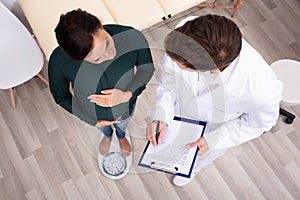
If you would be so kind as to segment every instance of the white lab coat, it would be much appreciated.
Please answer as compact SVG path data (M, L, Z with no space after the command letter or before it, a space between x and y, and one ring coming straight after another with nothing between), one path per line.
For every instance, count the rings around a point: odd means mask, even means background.
M248 43L243 39L240 55L223 71L219 73L202 72L190 72L182 69L165 54L161 65L163 70L156 93L156 99L151 116L153 120L160 120L170 124L174 115L209 122L204 136L208 144L210 150L215 149L223 149L235 146L260 136L264 132L270 130L276 123L279 113L279 104L282 99L282 90L283 86L269 66L257 51Z

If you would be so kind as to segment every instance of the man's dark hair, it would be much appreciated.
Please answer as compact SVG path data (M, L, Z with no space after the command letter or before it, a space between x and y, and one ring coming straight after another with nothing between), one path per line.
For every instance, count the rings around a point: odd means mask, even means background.
M242 37L241 33L237 25L232 21L223 16L213 15L204 15L206 16L201 16L193 20L189 21L182 26L177 28L167 35L165 42L166 51L169 56L186 67L193 69L206 71L218 68L221 69L232 62L239 54L241 49Z
M55 29L56 37L57 41L60 46L68 55L74 59L79 60L83 60L88 54L92 47L93 42L93 38L92 34L98 30L99 28L103 28L100 20L96 16L92 15L87 12L80 9L77 9L61 15L59 22Z

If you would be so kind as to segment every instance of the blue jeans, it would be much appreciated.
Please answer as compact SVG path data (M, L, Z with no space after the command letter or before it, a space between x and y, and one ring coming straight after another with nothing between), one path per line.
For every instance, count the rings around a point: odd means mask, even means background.
M120 123L112 125L112 126L107 126L97 127L99 130L103 132L103 134L107 137L111 137L113 132L113 128L111 127L114 126L116 130L116 134L118 139L121 139L125 137L125 131L127 127L130 120L131 120L131 116L129 116L129 117L125 119L121 119L120 122Z

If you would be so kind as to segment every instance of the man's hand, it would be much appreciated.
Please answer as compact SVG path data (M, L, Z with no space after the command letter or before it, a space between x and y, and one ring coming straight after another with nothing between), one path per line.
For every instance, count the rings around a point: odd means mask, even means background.
M198 155L200 156L204 155L205 151L206 153L208 149L209 149L206 141L204 137L201 137L201 138L194 142L189 144L186 146L189 150L189 148L197 147L199 148Z
M90 102L95 103L100 106L105 107L112 107L118 105L122 103L128 102L132 96L132 94L130 91L124 92L118 89L114 88L115 89L110 89L101 91L101 94L94 94L87 97L90 101Z
M146 134L147 140L151 142L154 146L156 146L161 143L163 136L166 130L167 125L166 124L165 122L161 121L160 122L160 127L158 141L157 143L156 140L155 134L156 136L157 121L155 120L156 121L152 121L152 122L147 124Z
M97 127L108 126L118 123L120 123L119 119L112 121L98 120L96 125Z

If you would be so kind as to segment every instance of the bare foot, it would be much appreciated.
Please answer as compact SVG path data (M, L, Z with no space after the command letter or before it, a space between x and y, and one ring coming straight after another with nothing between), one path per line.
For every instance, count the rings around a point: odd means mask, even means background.
M112 138L113 137L108 137L104 136L99 145L99 151L101 155L106 155L109 151L110 145Z
M130 144L126 138L125 136L124 138L120 139L118 139L120 145L121 151L122 153L125 157L130 155L131 151L131 147Z

